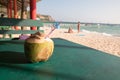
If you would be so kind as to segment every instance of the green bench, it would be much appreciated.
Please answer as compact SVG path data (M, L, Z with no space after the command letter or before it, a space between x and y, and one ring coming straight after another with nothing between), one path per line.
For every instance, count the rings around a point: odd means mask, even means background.
M40 27L43 27L43 23L39 20L23 19L19 19L11 18L0 18L0 26L3 28L4 28L4 29L1 29L0 30L0 34L4 35L7 34L11 34L9 35L16 34L32 34L39 31L41 32L45 32L42 30L40 30ZM9 27L16 26L27 27L31 27L36 26L37 28L37 30L18 30L6 29L5 30L5 27L8 28L9 25ZM5 36L2 37L5 38ZM12 36L9 37L12 38Z

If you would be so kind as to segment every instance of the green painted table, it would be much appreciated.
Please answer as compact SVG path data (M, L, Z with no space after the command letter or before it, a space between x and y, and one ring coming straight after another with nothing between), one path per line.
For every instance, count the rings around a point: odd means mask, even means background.
M100 51L81 45L73 43L63 39L55 38L57 39L53 39L55 43L55 47L54 52L52 56L47 62L43 62L31 64L32 63L27 63L25 58L23 45L24 41L15 40L11 41L0 41L0 80L120 80L120 58L115 56L110 55Z

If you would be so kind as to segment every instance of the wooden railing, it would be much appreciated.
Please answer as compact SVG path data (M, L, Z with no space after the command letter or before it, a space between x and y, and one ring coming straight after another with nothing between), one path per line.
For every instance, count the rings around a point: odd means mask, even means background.
M43 27L43 23L39 20L24 19L19 19L11 18L0 18L0 29L1 27L0 31L0 35L3 35L2 39L3 38L5 38L4 35L7 34L11 34L9 35L16 34L32 34L39 31L42 32L44 31L39 29L41 28L39 27ZM12 26L17 26L26 27L30 27L30 28L34 26L37 27L37 30L20 30L22 29L18 30L10 29L5 29L9 27L10 28L14 27ZM12 38L12 37L13 36L9 37Z

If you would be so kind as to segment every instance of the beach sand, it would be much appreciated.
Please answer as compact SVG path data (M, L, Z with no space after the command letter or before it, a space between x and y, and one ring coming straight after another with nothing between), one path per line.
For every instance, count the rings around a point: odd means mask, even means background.
M77 31L75 30L73 30L73 33L66 33L69 31L66 29L55 29L51 35L48 37L53 38L62 38L70 41L76 43L89 47L102 51L106 53L120 57L120 37L115 37L101 34L97 33L81 32L77 33ZM51 29L47 27L44 28L46 34L47 34L49 33Z

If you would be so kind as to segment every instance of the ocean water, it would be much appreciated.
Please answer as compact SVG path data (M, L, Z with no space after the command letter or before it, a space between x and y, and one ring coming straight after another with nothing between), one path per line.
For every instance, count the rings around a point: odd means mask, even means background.
M91 33L89 32L94 33L92 32L102 34L108 36L116 36L120 37L120 26L116 25L112 26L108 25L90 25L86 26L80 26L80 30L84 32L88 32ZM61 28L67 28L71 27L72 29L76 29L77 31L77 25L73 25L69 26L71 25L67 25L65 26L61 26Z
M92 32L102 34L108 36L115 36L120 37L120 25L81 25L80 28L81 31L83 32L87 32L91 33L89 32L94 33ZM76 29L77 31L77 24L60 24L60 28L63 28L68 29L70 26L72 29ZM52 24L49 24L49 26L52 26Z
M91 26L93 25L89 26L81 26L81 30L84 31L94 32L99 33L104 35L113 36L120 36L120 26L116 25L113 26L107 25L93 26L95 25Z

